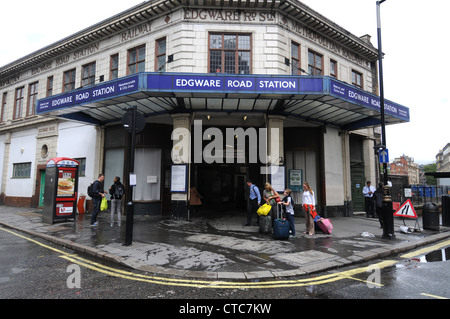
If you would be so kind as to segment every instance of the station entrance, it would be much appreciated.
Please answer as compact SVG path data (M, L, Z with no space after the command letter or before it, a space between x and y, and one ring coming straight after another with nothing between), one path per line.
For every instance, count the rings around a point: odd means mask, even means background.
M251 179L253 183L259 187L261 192L264 184L264 175L260 175L260 166L256 164L247 165L241 164L221 164L217 165L209 164L200 164L193 166L192 170L191 187L195 186L202 197L202 205L199 209L198 214L229 215L239 213L246 212L248 195L249 190L246 183L247 179Z
M231 125L227 127L216 122L214 126L206 125L202 127L202 163L192 163L190 174L190 188L195 187L202 198L202 204L198 209L198 214L206 214L219 216L245 213L247 209L249 190L246 183L249 179L260 188L261 194L267 176L261 173L261 168L266 164L260 161L259 151L266 154L267 143L265 134L258 134L260 125L254 126L238 127ZM209 134L211 126L216 134L221 135L220 139ZM231 133L235 134L232 138L226 137ZM200 141L192 139L193 145ZM217 140L224 140L216 144Z

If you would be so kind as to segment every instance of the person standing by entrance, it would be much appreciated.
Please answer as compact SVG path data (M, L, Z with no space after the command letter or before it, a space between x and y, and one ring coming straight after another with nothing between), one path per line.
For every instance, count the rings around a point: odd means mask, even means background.
M303 187L302 201L303 209L305 216L306 228L306 232L303 233L311 236L315 234L314 219L313 215L317 215L316 211L315 210L315 202L314 193L311 188L308 182L304 182Z
M274 190L270 183L265 183L265 188L263 191L263 198L266 202L268 204L272 206L271 212L268 214L271 214L272 220L275 220L277 218L275 209L274 208L278 201L280 201L280 197L278 193Z
M116 176L114 179L114 184L110 187L109 188L109 192L111 196L111 228L114 224L114 215L117 214L117 222L118 226L121 226L122 201L122 198L124 194L124 187L120 180L120 177Z
M247 212L247 223L243 226L249 226L251 225L251 221L253 214L256 214L258 219L257 225L259 225L259 217L257 213L258 208L261 203L261 197L260 192L257 186L253 184L251 180L247 180L247 185L249 188L249 202Z
M201 199L204 197L199 194L197 189L196 186L191 186L190 191L190 203L189 203L192 210L192 216L193 216L197 215L198 211L198 206L199 208L201 204L202 205Z
M289 223L289 228L290 234L289 238L295 238L296 236L295 226L294 215L294 205L292 197L292 190L290 189L285 189L284 193L284 197L282 201L277 203L283 205L284 205L285 211L285 216Z
M368 185L363 188L363 194L365 198L365 204L366 216L367 218L371 217L375 217L374 208L374 198L373 196L376 190L374 186L371 186L371 182L367 180L367 184Z
M93 184L93 194L92 198L93 202L93 211L91 217L90 225L92 226L96 226L98 225L97 218L98 212L100 211L100 207L102 199L106 194L104 191L103 180L104 182L104 176L103 174L99 174L98 178Z

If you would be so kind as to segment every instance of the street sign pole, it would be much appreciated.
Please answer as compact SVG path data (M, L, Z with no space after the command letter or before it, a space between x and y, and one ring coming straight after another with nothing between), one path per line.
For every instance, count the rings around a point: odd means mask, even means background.
M380 98L381 125L382 127L382 143L383 147L382 152L385 151L387 146L386 141L385 116L384 86L383 79L383 65L382 63L383 57L381 35L381 28L380 7L381 3L385 2L387 0L381 0L376 2L377 8L377 24L378 46L379 70ZM395 239L393 221L393 207L392 200L390 194L390 188L388 185L387 163L383 163L383 189L384 193L383 202L383 232L382 239Z
M127 199L128 201L126 205L126 213L127 217L126 222L126 232L124 246L130 246L132 243L134 217L133 194L133 187L130 182L127 189ZM129 175L134 172L134 161L135 145L136 123L136 106L132 106L131 134L130 157L128 163L128 171Z

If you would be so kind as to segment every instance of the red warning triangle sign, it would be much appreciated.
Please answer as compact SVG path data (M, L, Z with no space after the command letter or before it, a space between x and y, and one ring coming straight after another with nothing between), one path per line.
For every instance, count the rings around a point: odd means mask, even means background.
M409 199L404 203L400 206L400 207L394 214L394 216L401 217L412 218L416 219L418 217L415 211L412 203L410 199Z

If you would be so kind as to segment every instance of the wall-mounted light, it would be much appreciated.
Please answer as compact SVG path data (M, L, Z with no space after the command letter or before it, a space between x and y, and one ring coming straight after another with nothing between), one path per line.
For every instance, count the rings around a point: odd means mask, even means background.
M246 114L243 118L244 121L246 121L248 117Z
M21 154L25 153L24 152L24 150L23 146L20 150Z

